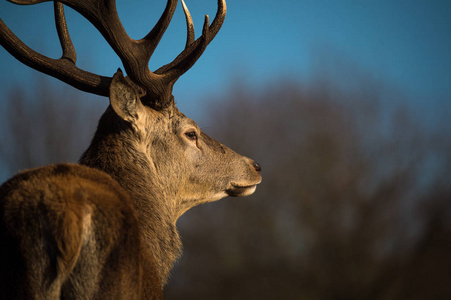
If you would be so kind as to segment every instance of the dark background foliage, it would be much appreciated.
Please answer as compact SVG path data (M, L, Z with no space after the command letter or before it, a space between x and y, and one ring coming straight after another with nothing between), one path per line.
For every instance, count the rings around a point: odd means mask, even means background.
M184 255L174 269L165 293L167 299L451 299L451 201L451 168L450 107L443 107L433 112L415 108L401 92L349 66L344 72L356 75L355 81L344 83L327 72L308 82L280 78L259 89L250 88L239 78L231 84L227 95L212 95L204 101L204 118L197 120L206 132L238 152L255 159L263 166L263 181L253 196L246 198L231 198L195 208L184 215L178 222L184 245ZM29 96L19 88L11 88L9 97L0 101L1 142L0 155L1 178L5 180L19 170L55 162L76 161L88 144L105 103L69 89L51 90L43 80Z

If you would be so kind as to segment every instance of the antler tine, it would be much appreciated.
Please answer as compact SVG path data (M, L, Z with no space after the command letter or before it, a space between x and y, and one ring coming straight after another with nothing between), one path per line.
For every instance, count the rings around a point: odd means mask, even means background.
M193 21L189 11L184 1L185 0L181 0L186 20L187 28L187 39L185 49L187 48L194 42L195 38L195 34Z
M213 23L209 26L209 19L207 14L205 18L202 36L195 40L188 46L170 63L156 70L155 73L163 75L166 82L174 82L189 69L190 69L203 53L207 46L217 34L224 21L226 13L226 5L225 0L218 0L218 9ZM188 35L190 35L188 27Z
M63 4L59 2L55 1L54 4L55 20L57 31L60 41L63 52L62 57L71 60L74 64L76 63L77 55L69 34L65 17Z
M60 42L66 50L61 59L53 59L36 52L30 48L25 44L8 28L4 22L0 19L0 44L12 55L18 60L28 66L38 71L59 79L72 86L83 91L103 96L109 96L109 87L111 82L111 78L102 76L85 71L75 66L75 51L71 50L71 43L66 40ZM65 25L59 22L62 20L56 22L60 24L60 30L64 31ZM19 4L29 4L24 1L10 1ZM30 2L37 3L44 1L36 0Z
M202 35L199 39L189 45L174 61L171 65L173 64L173 66L162 71L165 66L154 72L163 75L165 79L168 83L174 82L182 75L188 70L192 67L205 50L209 42L209 16L206 14L205 18Z
M218 9L214 19L210 27L210 40L209 42L216 36L223 24L225 19L226 13L227 7L226 9L226 4L225 0L218 0Z
M147 43L146 47L148 59L149 59L155 50L159 43L163 35L170 23L176 8L177 4L177 0L168 0L166 7L162 15L156 25L152 29L142 40Z

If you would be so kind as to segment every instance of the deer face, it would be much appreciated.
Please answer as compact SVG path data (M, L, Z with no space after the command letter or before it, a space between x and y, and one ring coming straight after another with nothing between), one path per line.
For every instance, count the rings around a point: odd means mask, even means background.
M197 204L215 201L227 196L246 196L252 194L261 180L259 165L252 160L237 153L220 143L216 141L200 130L195 122L177 110L175 104L163 110L155 110L142 104L137 92L119 71L113 78L110 90L110 98L111 106L116 114L129 125L129 133L128 138L134 140L135 148L144 153L147 160L147 166L152 173L151 180L157 180L162 189L174 199L177 210L180 214Z
M242 156L220 143L211 138L199 129L195 122L178 112L181 121L174 127L175 131L174 134L180 141L182 146L179 150L185 159L184 168L187 175L185 184L183 186L184 201L198 201L205 202L217 200L227 196L246 196L252 194L255 190L257 185L261 180L259 166L252 160L246 157Z

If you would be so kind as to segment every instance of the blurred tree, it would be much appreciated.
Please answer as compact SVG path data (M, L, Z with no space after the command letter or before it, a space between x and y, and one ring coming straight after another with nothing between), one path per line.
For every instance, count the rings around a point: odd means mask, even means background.
M431 133L425 130L426 125L405 105L406 101L397 93L384 85L359 74L352 86L344 88L325 76L307 85L281 80L257 92L238 83L231 87L230 94L211 101L209 133L232 148L257 160L263 167L263 182L255 195L247 199L230 199L196 208L184 215L179 224L185 248L183 257L173 273L173 278L166 290L167 299L445 299L451 298L450 224L446 224L451 212L451 188L450 184L451 142L446 130L447 124Z
M236 83L231 89L231 93L210 102L208 132L234 149L257 160L263 167L263 182L254 196L246 199L229 199L193 209L179 220L185 251L166 290L166 299L451 299L451 255L451 185L451 141L447 131L451 118L444 118L443 127L432 130L422 122L422 115L411 111L404 104L406 100L392 101L401 95L359 73L355 77L350 70L347 77L358 78L352 85L341 86L323 74L306 86L282 79L258 91ZM50 90L47 81L39 81L37 87L26 93L22 87L12 88L9 96L0 100L0 182L19 170L61 161L76 161L88 144L98 119L107 104L70 89Z
M4 98L0 100L0 182L4 181L20 170L60 162L76 162L87 147L94 132L97 122L107 103L99 101L94 97L65 86L61 88L50 87L49 78L38 77L35 82L26 89L19 85L10 88L9 93L3 93Z

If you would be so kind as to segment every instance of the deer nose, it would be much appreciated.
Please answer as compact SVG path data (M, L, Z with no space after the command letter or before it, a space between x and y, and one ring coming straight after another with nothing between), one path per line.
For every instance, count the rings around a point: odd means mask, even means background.
M253 162L253 164L252 164L255 170L259 173L261 172L261 167L257 162Z

